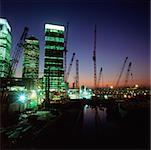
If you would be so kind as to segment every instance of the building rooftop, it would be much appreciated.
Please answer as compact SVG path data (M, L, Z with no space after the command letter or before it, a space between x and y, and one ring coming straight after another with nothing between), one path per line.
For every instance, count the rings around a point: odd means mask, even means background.
M11 27L8 22L7 19L0 17L0 24L5 24L9 30L10 31L11 31Z
M59 25L47 23L45 24L45 28L50 29L60 30L64 31L65 29L63 25Z

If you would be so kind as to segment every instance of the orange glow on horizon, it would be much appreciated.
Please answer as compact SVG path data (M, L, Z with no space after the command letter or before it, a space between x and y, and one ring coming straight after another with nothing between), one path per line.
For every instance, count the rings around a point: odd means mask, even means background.
M141 78L135 78L135 80L134 81L130 81L128 82L128 86L132 86L130 87L137 85L140 87L145 86L145 87L149 87L151 86L150 83L150 79L148 76L147 78L143 77ZM86 77L83 75L81 75L79 79L79 86L82 86L83 85L90 88L94 88L94 84L93 79L92 77L91 79ZM113 86L114 89L116 81L115 79L114 82L112 78L110 78L110 80L107 79L103 81L103 84L102 83L102 82L101 82L99 87L108 87ZM21 71L17 71L16 73L16 77L22 77L22 75ZM73 81L71 78L69 81L69 87L72 88L73 86ZM119 86L120 87L124 86L124 84L125 80L121 79Z
M146 87L150 87L150 83L149 85L150 82L148 82L144 80L145 81L139 81L131 83L128 83L128 86L132 87L136 87L134 86L137 85L140 87L145 86ZM83 85L90 88L94 88L94 84L93 81L88 80L84 80L82 81L78 81L80 82L79 85L82 86ZM104 82L103 85L103 87L101 83L99 87L101 87L99 88L104 87L110 87L111 89L111 85L114 89L115 87L115 83L113 82ZM122 82L121 80L121 84L120 82L119 87L123 87L124 85L124 81ZM73 86L73 84L71 83L74 83L69 81L69 87L72 88Z

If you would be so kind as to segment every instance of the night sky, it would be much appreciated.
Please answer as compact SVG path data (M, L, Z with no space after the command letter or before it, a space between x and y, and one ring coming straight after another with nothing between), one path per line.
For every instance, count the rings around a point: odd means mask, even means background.
M116 82L126 56L129 56L128 61L121 80L120 85L125 81L126 71L128 67L128 64L131 60L132 64L133 81L130 77L130 84L149 85L150 69L149 71L150 66L149 31L149 0L115 0L90 0L86 1L82 0L71 1L51 0L1 0L1 16L7 18L12 28L12 41L13 43L12 48L13 50L22 33L25 26L29 26L29 34L37 37L40 42L40 76L42 76L44 65L44 24L49 22L51 23L62 24L66 25L69 21L69 38L68 45L67 64L69 65L72 54L74 51L76 54L76 59L79 59L79 75L80 85L84 84L89 87L93 86L93 60L92 60L94 40L94 25L97 24L97 42L96 49L97 59L96 57L97 65L97 75L98 75L100 68L103 67L103 85L106 86L115 85ZM75 62L74 60L69 80L72 83L75 79ZM16 75L21 76L22 68L19 64Z

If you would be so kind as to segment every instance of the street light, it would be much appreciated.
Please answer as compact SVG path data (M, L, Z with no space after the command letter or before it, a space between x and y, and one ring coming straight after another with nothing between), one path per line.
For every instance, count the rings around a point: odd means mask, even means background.
M20 111L21 104L25 102L26 98L25 94L21 94L19 97L19 103L20 101L19 106L19 113Z
M24 94L21 94L19 97L19 101L23 103L24 103L26 98Z

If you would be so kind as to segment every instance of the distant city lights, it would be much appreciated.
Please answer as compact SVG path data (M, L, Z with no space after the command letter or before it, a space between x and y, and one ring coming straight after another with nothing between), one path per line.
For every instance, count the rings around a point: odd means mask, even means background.
M138 85L136 83L135 88L138 88Z
M113 86L111 84L110 89L113 89Z
M124 94L124 98L127 98L127 96L128 95Z
M105 97L103 98L108 99L108 96L106 95L103 96Z

